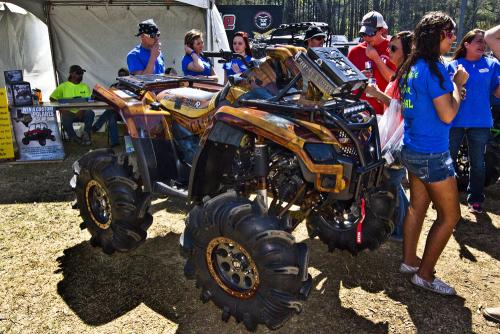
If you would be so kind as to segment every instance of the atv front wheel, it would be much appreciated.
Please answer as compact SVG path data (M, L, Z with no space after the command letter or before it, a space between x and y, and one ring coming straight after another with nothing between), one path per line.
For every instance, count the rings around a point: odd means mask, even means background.
M243 321L248 330L255 330L259 323L264 324L271 329L278 328L295 313L301 312L302 302L308 295L311 285L311 278L307 271L308 261L308 251L305 243L296 243L292 235L280 229L278 220L274 217L259 213L257 205L245 198L238 197L235 192L227 192L193 208L189 214L183 236L183 249L188 255L185 270L187 278L195 278L202 290L201 297L204 302L211 300L223 310L222 319L226 322L232 314L238 322Z
M22 143L25 145L29 145L30 140L27 138L22 138Z
M39 139L39 143L41 146L45 146L46 144L46 139Z
M331 208L326 208L316 211L307 218L307 227L309 235L312 238L316 236L327 245L330 252L336 249L346 250L355 255L361 251L367 249L373 250L379 247L382 243L386 241L394 229L393 216L395 197L393 192L385 190L378 189L373 191L363 199L359 208L357 208L357 214L352 214L340 215Z
M101 149L86 153L74 166L75 175L73 182L77 198L77 206L84 221L84 225L92 235L91 240L92 245L101 247L105 253L112 254L115 250L123 252L131 250L143 243L147 236L146 232L152 222L152 217L148 210L150 203L150 197L142 192L141 188L133 177L131 170L124 160L121 164L112 150L106 149Z

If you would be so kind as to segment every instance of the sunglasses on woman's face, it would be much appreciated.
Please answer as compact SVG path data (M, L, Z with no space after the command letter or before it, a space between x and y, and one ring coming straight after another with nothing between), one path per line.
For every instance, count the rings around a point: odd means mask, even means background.
M449 39L452 39L455 34L455 29L450 29L448 30L444 30L445 37Z
M389 51L393 53L394 53L399 49L394 45L390 45L388 48Z

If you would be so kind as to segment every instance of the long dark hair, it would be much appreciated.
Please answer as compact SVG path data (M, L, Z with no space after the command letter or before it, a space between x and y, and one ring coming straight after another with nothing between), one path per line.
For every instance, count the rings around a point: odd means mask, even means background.
M402 67L403 64L405 63L409 56L411 52L414 34L412 32L408 31L402 31L392 36L390 41L397 39L401 41L403 56L403 61L399 67L397 69L391 80L398 78L399 72Z
M465 58L466 56L467 50L465 46L465 43L470 43L473 41L477 34L481 34L484 36L485 32L484 30L478 29L474 29L470 31L462 38L462 39L455 52L453 56L454 61L455 60L459 58Z
M245 45L245 51L246 55L252 57L252 52L250 46L249 38L247 33L242 31L237 31L239 32L235 32L232 39L230 47L233 52L234 52L234 50L232 42L233 42L235 37L242 37L244 41Z
M431 74L438 77L441 86L443 89L444 78L438 69L437 62L441 62L440 43L445 37L444 31L450 31L455 28L455 23L450 16L442 12L428 12L417 25L414 32L414 40L411 53L407 60L403 64L398 72L398 78L401 92L405 91L404 87L406 86L409 72L411 71L411 67L420 59L423 59L429 67ZM405 94L401 94L402 99Z

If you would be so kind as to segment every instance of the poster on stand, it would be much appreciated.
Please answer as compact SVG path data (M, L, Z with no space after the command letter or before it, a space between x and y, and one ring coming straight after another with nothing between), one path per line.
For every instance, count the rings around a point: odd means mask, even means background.
M1 88L0 91L0 160L5 159L13 159L14 157L13 135L10 117L8 106L6 88Z
M53 107L36 106L30 107L17 107L12 110L12 116L16 140L19 146L20 156L20 161L33 161L56 160L63 160L65 155L64 149L59 130L58 124L56 118L56 113Z

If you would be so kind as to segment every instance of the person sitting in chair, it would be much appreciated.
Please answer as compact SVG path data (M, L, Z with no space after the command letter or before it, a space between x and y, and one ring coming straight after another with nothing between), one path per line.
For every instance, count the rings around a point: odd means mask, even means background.
M95 115L92 110L79 110L74 108L72 109L61 109L60 111L62 124L71 141L76 142L82 145L87 146L91 144L90 138L90 134ZM72 65L69 70L69 76L67 81L60 84L50 96L50 101L56 101L61 99L84 98L91 98L91 93L88 85L82 82L85 70L78 65ZM84 131L81 138L77 136L73 128L73 122L84 122Z
M119 145L119 136L116 116L118 115L116 113L113 109L106 109L103 114L100 115L98 119L92 127L92 131L96 132L108 121L108 127L110 143L110 147L112 148ZM125 68L120 68L118 72L118 77L129 76L129 71ZM120 88L120 82L116 82L109 87L113 88Z

